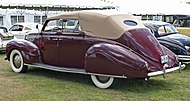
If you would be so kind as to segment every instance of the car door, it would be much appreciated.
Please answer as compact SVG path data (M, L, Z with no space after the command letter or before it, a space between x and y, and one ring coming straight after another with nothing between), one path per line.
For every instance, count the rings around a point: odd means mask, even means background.
M79 29L79 25L67 28L64 26L66 21L69 21L67 20L58 19L54 20L46 21L46 22L42 30L41 35L39 39L39 47L41 51L42 61L44 64L48 64L50 65L63 67L76 68L84 68L84 57L85 59L84 46L84 35L80 33Z
M55 66L59 66L59 60L58 45L58 34L57 36L56 32L43 32L42 31L41 36L39 39L39 45L40 43L39 47L41 51L42 61L42 63Z
M59 54L60 66L72 68L84 68L84 60L85 56L84 47L84 38L83 34L82 34L79 32L72 32L74 31L69 32L68 30L63 32L62 33L59 37Z

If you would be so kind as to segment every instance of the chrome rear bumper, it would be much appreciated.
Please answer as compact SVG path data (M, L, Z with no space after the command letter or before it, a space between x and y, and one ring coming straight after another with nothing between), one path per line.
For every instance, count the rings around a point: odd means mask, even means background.
M190 56L186 55L178 55L178 60L182 62L183 63L187 64L190 63Z
M177 70L181 70L181 69L185 68L185 64L180 65L182 64L180 62L179 66L167 69L163 68L163 70L161 71L152 72L148 73L148 77L158 76L159 75L163 75L163 76L167 73L172 72Z

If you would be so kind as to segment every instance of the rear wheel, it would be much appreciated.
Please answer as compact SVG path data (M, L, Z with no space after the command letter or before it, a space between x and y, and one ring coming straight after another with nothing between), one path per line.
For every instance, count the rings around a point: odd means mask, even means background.
M19 53L21 52L16 49L12 51L10 55L10 64L13 71L17 73L22 73L27 71L28 67L29 66L24 65L24 63L22 55L23 54Z
M112 77L105 76L91 75L91 78L93 82L97 87L102 88L107 88L111 86L114 80L114 78Z

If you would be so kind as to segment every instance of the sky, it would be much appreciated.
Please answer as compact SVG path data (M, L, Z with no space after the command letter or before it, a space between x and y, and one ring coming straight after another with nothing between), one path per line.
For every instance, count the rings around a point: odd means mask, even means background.
M19 5L22 4L35 4L52 5L60 5L77 6L75 7L83 6L92 7L109 6L118 6L120 11L122 11L130 13L135 13L133 12L140 13L176 13L174 12L181 13L189 13L190 5L187 5L183 2L188 1L190 2L190 0L1 0L1 4L0 5L15 4Z
M169 4L176 3L178 3L188 1L190 2L190 0L1 0L1 5L6 4L39 4L52 5L50 4L57 5L65 5L82 6L99 6L106 5L121 6L125 6L129 4L133 6L137 5L137 7L141 5L141 6L144 5L160 5L160 8L163 4L167 4L169 7Z
M94 3L94 1L98 3L102 3L105 2L111 4L112 2L116 4L121 4L129 2L145 2L147 1L152 3L151 1L161 4L167 1L172 2L179 2L190 1L190 0L1 0L1 4L17 3L24 3L31 4L29 3L38 4L62 4L60 3L65 4L67 3L77 5L77 4L81 4L81 3L85 4L89 3L89 5L93 3ZM85 1L83 2L82 2L80 1ZM83 3L85 2L86 2L87 3ZM88 2L89 1L91 2Z
M100 0L2 0L1 3L2 4L41 4L45 5L43 4L48 5L66 5L81 6L94 6L99 5L97 6L101 5L99 6L104 5L110 5L110 3L103 2Z
M189 13L190 8L190 4L186 4L185 2L189 1L190 3L190 0L117 0L116 5L119 5L120 7L120 11L126 12L134 14L189 14L190 16L190 11Z

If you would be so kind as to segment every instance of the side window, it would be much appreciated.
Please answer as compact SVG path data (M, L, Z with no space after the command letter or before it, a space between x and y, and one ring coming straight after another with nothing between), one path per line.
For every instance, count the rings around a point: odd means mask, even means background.
M76 26L77 21L75 20L68 20L66 24L66 26Z
M158 33L159 35L163 35L166 34L164 26L162 26L158 28Z
M79 34L79 33L81 30L79 23L79 21L75 19L68 19L70 20L64 19L59 19L57 20L50 20L47 24L44 30L44 31L48 32L46 31L58 32L62 32L64 34Z
M31 28L27 27L26 26L24 30L33 30Z
M64 25L63 24L65 23L60 20L50 20L47 24L44 30L44 31L49 32L61 32L63 28Z
M174 26L170 25L164 25L166 26L162 26L158 28L158 31L159 35L162 35L174 33L178 32Z
M173 31L173 29L171 27L167 26L165 26L166 33L172 33Z
M13 25L15 26L11 27L9 31L22 31L23 30L23 26L21 25Z
M172 25L165 25L165 29L166 33L174 33L178 32L176 28Z
M81 30L80 27L79 22L80 21L76 20L70 19L72 20L67 20L64 27L63 32L68 33L66 32L70 33L74 33L78 34Z

